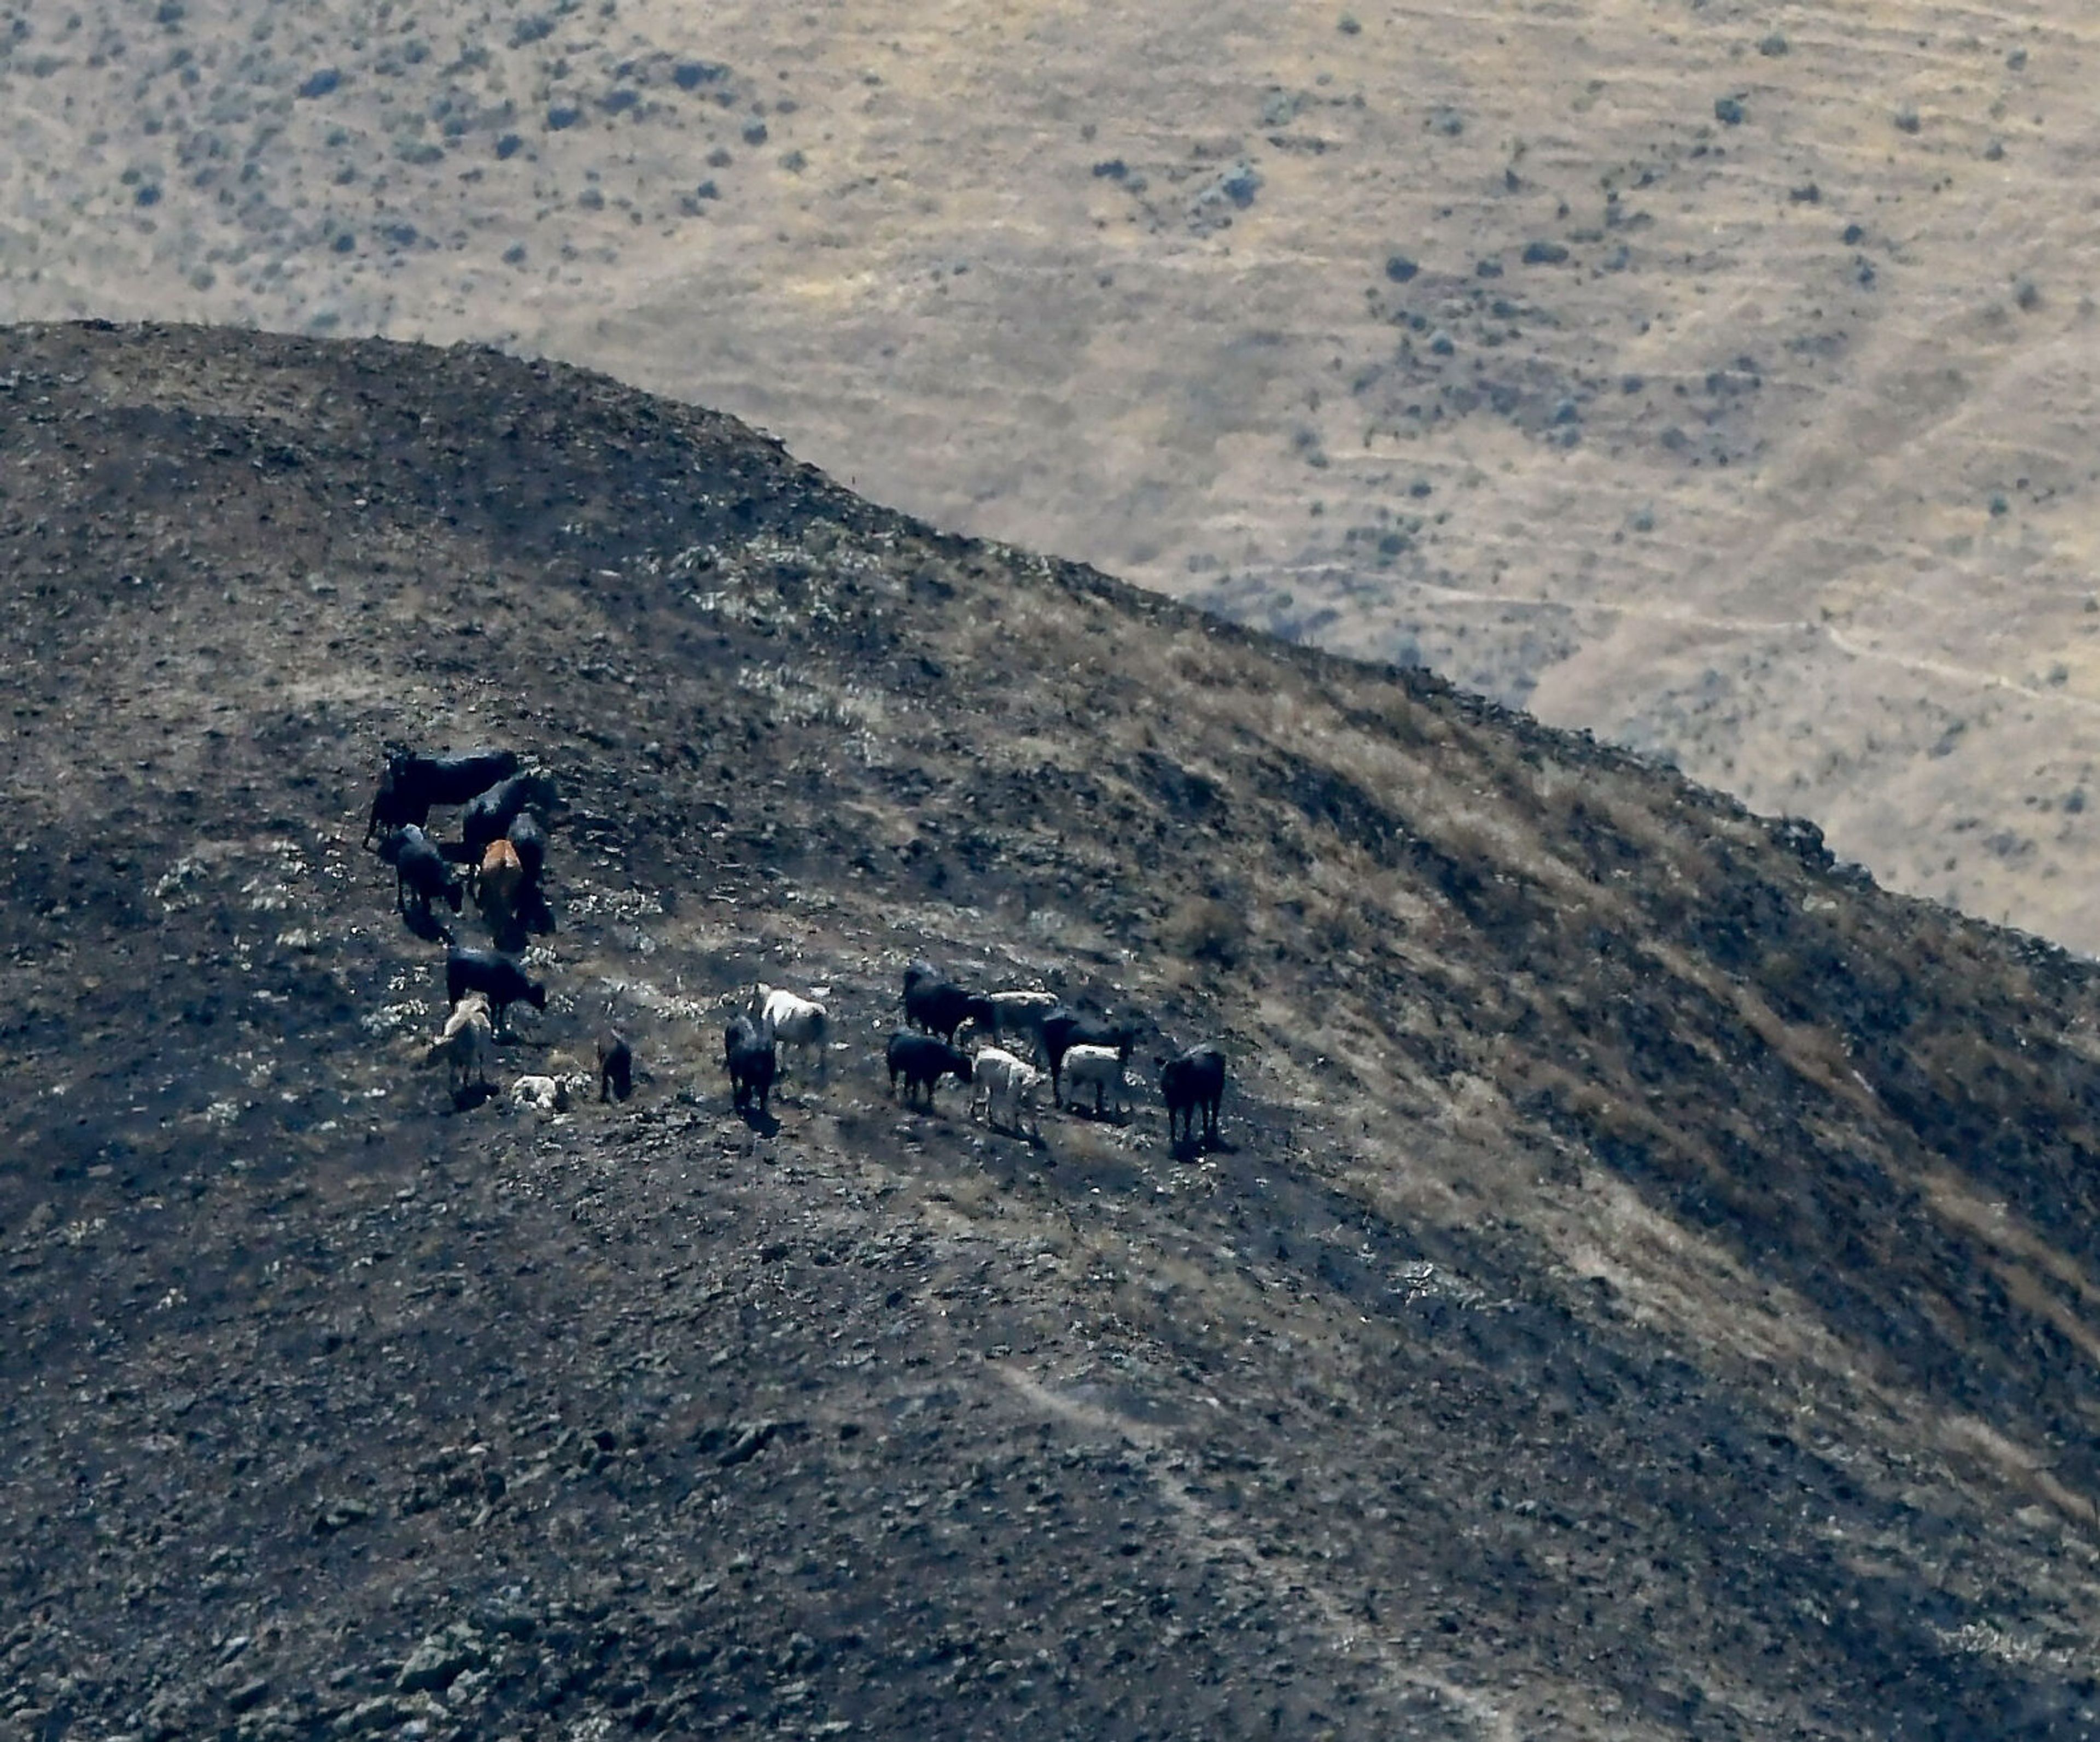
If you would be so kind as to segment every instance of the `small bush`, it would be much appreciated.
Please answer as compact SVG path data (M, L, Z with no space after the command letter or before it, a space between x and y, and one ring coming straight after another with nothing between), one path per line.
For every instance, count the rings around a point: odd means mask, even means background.
M1248 929L1241 911L1223 901L1207 897L1189 897L1178 905L1166 926L1166 941L1175 954L1185 959L1229 968L1237 964L1243 952Z

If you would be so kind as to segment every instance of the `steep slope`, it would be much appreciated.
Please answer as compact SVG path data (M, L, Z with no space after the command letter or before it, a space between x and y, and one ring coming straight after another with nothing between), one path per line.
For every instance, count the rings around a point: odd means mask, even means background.
M839 478L944 523L1079 557L1270 628L1368 657L1423 660L1471 688L1664 756L1759 808L1807 812L1886 881L2091 949L2100 946L2090 805L2100 730L2093 653L2092 229L2084 207L2095 59L2086 8L2050 0L1978 10L1938 0L1663 8L1621 0L1568 8L1035 6L566 4L82 1L0 11L0 293L15 318L104 315L496 342L573 359L763 422Z
M2099 1302L2093 976L2055 951L1879 890L1785 822L1402 671L1354 665L1248 633L1078 567L942 535L854 497L728 419L500 355L188 329L51 327L0 336L9 980L0 1043L0 1370L11 1459L0 1488L5 1720L20 1733L546 1735L696 1728L823 1735L2075 1735L2093 1728ZM540 1123L496 1104L460 1114L417 1058L439 1013L436 947L393 916L390 877L356 843L383 739L524 748L560 780L546 1015L523 1015L504 1072L582 1057L608 1008L638 1043L636 1100ZM917 955L1140 1017L1163 1043L1220 1037L1236 1061L1225 1149L1176 1153L1149 1095L1123 1119L1051 1116L1040 1147L889 1101L879 1061L902 964ZM757 978L825 989L846 1045L761 1122L732 1116L717 1064L721 1013Z

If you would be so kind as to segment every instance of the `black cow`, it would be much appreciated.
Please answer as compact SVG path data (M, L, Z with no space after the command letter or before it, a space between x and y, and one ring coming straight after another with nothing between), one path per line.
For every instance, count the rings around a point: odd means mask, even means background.
M929 1110L933 1110L934 1087L942 1075L953 1075L960 1083L971 1083L974 1070L970 1057L947 1043L929 1035L900 1032L891 1036L885 1052L893 1096L900 1075L904 1079L907 1104L915 1089L923 1089Z
M545 861L548 839L545 828L529 810L520 811L509 823L505 835L518 854L523 875L521 892L533 892L538 889Z
M502 837L528 805L549 803L553 796L552 783L542 774L519 774L500 781L470 798L461 815L462 856L470 862L478 862L490 844Z
M370 809L364 842L368 846L383 829L405 826L426 827L433 805L464 804L491 786L516 774L521 761L513 752L484 750L437 756L421 756L399 746L389 746L385 769Z
M1183 1138L1193 1143L1196 1116L1199 1108L1202 1113L1205 1142L1214 1144L1218 1140L1218 1118L1228 1065L1224 1052L1215 1046L1202 1046L1188 1050L1173 1059L1158 1061L1161 1092L1170 1117L1170 1143L1175 1142L1178 1118Z
M545 984L531 980L517 959L496 951L454 946L448 949L446 964L446 981L448 1004L456 1005L468 991L483 991L489 999L495 1026L499 1031L504 1028L508 1006L521 1000L544 1012L547 997Z
M597 1056L599 1079L599 1100L602 1104L610 1098L624 1101L631 1092L633 1063L632 1049L625 1038L615 1030L607 1030L597 1042Z
M768 1117L768 1098L778 1071L777 1055L772 1038L748 1015L739 1015L728 1022L725 1034L726 1063L732 1088L734 1104L738 1111L746 1110L752 1095L756 1094L759 1114Z
M1139 1034L1136 1025L1127 1024L1113 1025L1062 1008L1043 1018L1041 1030L1044 1052L1052 1075L1054 1101L1061 1098L1061 1069L1065 1052L1073 1046L1081 1044L1104 1047L1117 1052L1122 1062L1127 1065Z
M444 856L419 826L409 824L390 831L380 841L379 857L395 869L397 909L405 915L408 911L407 895L412 889L423 914L427 916L433 897L445 901L455 914L462 911L462 889Z
M938 1036L952 1046L956 1031L965 1021L974 1021L979 1026L995 1034L999 1012L991 1001L941 977L930 964L914 961L905 972L902 1001L907 1021L917 1028Z

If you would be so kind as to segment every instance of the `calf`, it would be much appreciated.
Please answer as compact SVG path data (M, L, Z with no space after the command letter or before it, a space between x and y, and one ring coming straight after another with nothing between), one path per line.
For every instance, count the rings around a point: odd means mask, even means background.
M1043 1018L1041 1025L1045 1054L1052 1079L1053 1100L1061 1102L1061 1080L1064 1060L1069 1050L1076 1044L1107 1047L1115 1051L1126 1063L1136 1043L1138 1031L1134 1025L1112 1025L1060 1008Z
M425 827L434 804L463 804L495 783L517 773L520 759L512 752L482 750L455 755L425 757L396 746L389 748L386 763L370 809L364 842L368 846L383 829L404 826Z
M456 1100L462 1099L473 1089L487 1087L487 1064L494 1044L488 999L477 992L454 1003L442 1034L427 1049L425 1060L426 1065L444 1061L449 1066L450 1085Z
M598 1077L598 1099L602 1105L610 1098L624 1101L632 1092L633 1055L629 1044L623 1035L615 1030L601 1035L597 1043L597 1058Z
M559 1078L536 1074L518 1077L513 1084L513 1102L522 1108L528 1106L544 1117L567 1111L569 1105L567 1086Z
M929 964L915 961L906 969L902 999L907 1021L915 1027L938 1036L952 1046L957 1030L968 1020L995 1033L996 1012L986 1000L951 981L942 979Z
M1113 1095L1114 1110L1121 1111L1125 1104L1127 1048L1122 1052L1110 1047L1080 1043L1070 1046L1062 1055L1063 1070L1074 1083L1075 1104L1079 1089L1089 1084L1095 1089L1095 1116L1104 1117L1109 1109L1108 1099Z
M554 796L551 783L544 776L533 774L518 774L501 781L472 797L461 814L461 832L464 851L469 860L477 859L491 842L502 837L529 804L545 803Z
M1175 1142L1178 1118L1182 1140L1193 1143L1195 1119L1199 1108L1203 1116L1203 1141L1212 1144L1218 1141L1218 1120L1227 1067L1224 1052L1214 1045L1193 1047L1171 1060L1158 1060L1161 1092L1170 1117L1170 1143Z
M425 915L429 915L432 897L443 898L456 914L462 909L461 889L443 855L418 825L408 824L391 831L382 841L379 851L382 860L392 865L396 873L397 911L408 914L407 895L412 890Z
M780 1046L795 1047L799 1057L814 1049L819 1074L824 1072L829 1034L827 1011L823 1004L761 983L755 988L752 1012Z
M456 1004L469 990L485 994L493 1008L496 1030L502 1031L509 1005L522 1000L543 1012L546 1007L545 984L531 980L518 960L498 952L451 946L445 964L448 1000Z
M962 1084L973 1081L973 1065L969 1056L947 1043L929 1035L899 1032L891 1037L885 1052L892 1096L895 1095L899 1076L904 1079L907 1104L916 1089L923 1089L929 1110L933 1109L934 1087L942 1075L952 1075Z
M1024 1131L1024 1120L1033 1112L1035 1092L1048 1075L1012 1055L995 1047L980 1049L973 1060L973 1084L969 1109L973 1117L982 1105L987 1123L997 1129L999 1109L1006 1109L1009 1129Z
M732 1088L734 1104L738 1111L746 1110L752 1095L756 1094L758 1111L762 1117L768 1114L767 1101L778 1069L774 1041L749 1015L738 1015L728 1023L725 1034L726 1063Z

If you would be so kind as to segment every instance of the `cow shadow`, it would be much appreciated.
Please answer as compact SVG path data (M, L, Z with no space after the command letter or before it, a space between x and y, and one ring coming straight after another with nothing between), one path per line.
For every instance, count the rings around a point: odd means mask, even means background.
M452 929L429 907L408 906L402 911L404 923L412 934L427 942L452 944L453 937Z
M1066 1116L1082 1119L1088 1123L1120 1128L1128 1127L1136 1118L1136 1110L1133 1108L1096 1107L1074 1101L1062 1103L1058 1109Z
M517 913L492 914L484 911L483 918L488 926L492 947L507 955L521 955L527 945L527 929Z

